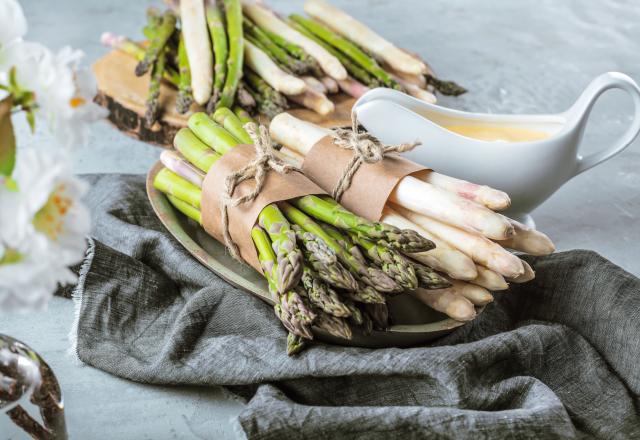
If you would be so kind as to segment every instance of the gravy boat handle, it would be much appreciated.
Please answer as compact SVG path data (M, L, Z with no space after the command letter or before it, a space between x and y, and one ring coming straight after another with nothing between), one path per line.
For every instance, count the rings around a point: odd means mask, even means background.
M607 149L584 157L578 154L576 158L576 169L574 175L579 174L609 159L622 151L631 144L640 132L640 89L633 79L626 75L618 72L609 72L599 76L590 83L572 107L566 112L574 124L580 125L579 130L583 133L592 108L599 97L606 91L612 89L620 89L628 93L632 97L634 108L634 116L631 125L622 136Z

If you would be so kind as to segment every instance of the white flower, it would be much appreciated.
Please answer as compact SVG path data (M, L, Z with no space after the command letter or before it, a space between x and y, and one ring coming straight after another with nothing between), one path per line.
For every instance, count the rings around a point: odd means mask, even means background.
M19 3L15 0L0 0L0 46L5 46L24 37L27 31L27 22L21 7Z
M69 163L65 155L33 150L25 150L18 155L17 165L14 175L18 190L11 190L5 185L0 185L0 272L0 310L43 306L58 285L75 282L75 275L67 268L83 259L86 244L85 237L89 232L90 222L88 210L80 201L86 190L85 184L71 175Z
M81 51L65 47L55 54L39 43L18 41L5 49L3 58L0 62L0 71L5 71L5 84L7 72L14 66L16 70L17 81L21 89L34 92L38 115L45 118L51 130L59 141L66 146L86 144L88 137L88 124L105 117L108 112L93 102L97 89L94 79L88 70L78 68L83 55ZM2 76L0 76L0 83L4 82Z

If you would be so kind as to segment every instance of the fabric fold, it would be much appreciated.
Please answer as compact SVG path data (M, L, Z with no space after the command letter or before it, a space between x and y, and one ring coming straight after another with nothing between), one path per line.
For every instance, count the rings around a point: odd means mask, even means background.
M285 356L286 333L266 303L227 284L198 263L163 228L146 199L143 176L98 175L86 177L92 188L86 199L92 210L94 246L93 258L77 296L80 300L76 353L83 362L121 377L152 384L222 385L249 401L237 421L249 439L404 438L446 437L451 438L640 438L640 368L640 281L592 251L571 251L540 258L527 258L536 271L537 279L496 295L496 299L478 319L429 346L401 349L393 348L376 350L315 344L296 358Z

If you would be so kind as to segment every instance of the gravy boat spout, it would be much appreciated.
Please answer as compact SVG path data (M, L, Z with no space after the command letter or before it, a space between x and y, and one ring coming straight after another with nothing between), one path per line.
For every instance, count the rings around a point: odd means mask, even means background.
M508 215L531 223L529 213L543 202L572 177L610 158L625 149L640 133L640 89L632 79L621 73L610 72L597 77L585 90L570 109L560 114L542 115L516 115L471 113L446 108L424 102L394 90L386 89L375 89L362 96L353 107L360 123L371 133L385 143L391 144L419 140L422 145L407 153L407 157L441 173L480 184L484 184L507 192L513 201ZM590 112L595 102L602 93L611 88L622 89L632 96L634 107L634 118L626 132L609 147L600 152L584 157L579 154L579 148ZM487 136L496 135L495 139Z

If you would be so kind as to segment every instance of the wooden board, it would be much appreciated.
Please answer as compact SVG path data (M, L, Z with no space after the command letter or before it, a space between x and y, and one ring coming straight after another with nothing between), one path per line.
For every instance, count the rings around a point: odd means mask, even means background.
M162 83L160 98L161 106L164 110L161 120L149 128L144 122L145 104L149 81L149 75L138 77L133 74L137 61L130 56L119 51L112 51L95 62L93 68L98 86L97 102L109 110L109 120L121 131L142 141L170 148L175 133L186 124L188 118L191 113L204 110L199 106L194 104L188 114L181 115L174 109L178 90L166 83ZM356 99L343 94L330 96L336 105L336 110L328 116L322 116L310 110L302 108L292 108L289 112L297 117L325 127L350 126L350 111ZM267 122L266 117L262 117L261 122Z

